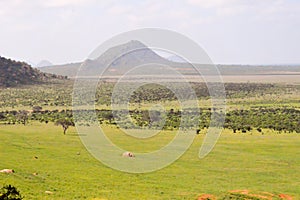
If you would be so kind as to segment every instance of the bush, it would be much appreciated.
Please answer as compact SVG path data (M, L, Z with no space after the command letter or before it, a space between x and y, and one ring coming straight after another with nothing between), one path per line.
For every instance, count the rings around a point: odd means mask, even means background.
M2 187L0 191L0 200L22 200L23 198L19 192L16 188L17 187L15 187L11 185L6 185Z

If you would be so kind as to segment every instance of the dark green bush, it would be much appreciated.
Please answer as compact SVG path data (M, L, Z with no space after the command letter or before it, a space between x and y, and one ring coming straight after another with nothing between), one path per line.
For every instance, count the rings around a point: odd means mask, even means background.
M17 187L15 187L11 185L7 185L3 186L0 190L0 200L22 200L23 198L19 192L16 188Z

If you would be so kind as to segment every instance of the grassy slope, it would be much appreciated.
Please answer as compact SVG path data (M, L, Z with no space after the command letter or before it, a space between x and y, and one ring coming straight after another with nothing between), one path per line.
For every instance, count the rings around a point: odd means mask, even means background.
M220 195L229 190L240 189L247 189L257 191L266 191L276 193L286 193L300 199L300 158L299 154L300 144L300 136L295 134L285 135L267 134L263 136L254 133L253 135L230 134L225 131L215 148L206 158L199 160L197 156L203 135L197 136L196 140L190 149L180 159L170 166L159 171L146 174L127 174L113 170L103 165L89 154L82 145L74 128L70 129L67 135L63 135L60 127L36 123L25 127L21 125L9 126L1 125L0 130L0 169L7 168L14 168L17 173L10 175L0 173L0 184L14 184L27 199L91 199L95 198L112 199L195 199L200 193L208 193ZM151 143L143 145L136 145L136 151L146 151L162 145L171 139L172 134L162 134L157 140L151 139ZM106 130L110 138L117 144L124 148L133 149L128 137L120 137L118 130L107 127ZM46 190L54 191L52 195L44 194ZM37 177L31 174L35 172L39 173ZM38 155L38 159L33 158Z

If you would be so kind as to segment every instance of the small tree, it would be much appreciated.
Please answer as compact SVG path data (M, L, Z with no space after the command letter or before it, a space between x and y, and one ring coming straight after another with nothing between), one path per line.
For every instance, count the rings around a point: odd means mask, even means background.
M260 134L262 131L262 129L261 128L257 128L257 130Z
M60 126L62 126L63 130L63 134L66 134L67 129L71 126L74 126L75 125L73 121L69 119L65 118L61 118L63 119L58 119L55 123L55 125Z
M28 120L28 118L29 112L25 110L22 110L18 112L17 117L18 121L20 122L25 126Z
M9 185L5 185L7 186L3 186L0 191L0 200L22 200L23 198L19 192L16 188L16 187Z
M1 112L0 115L0 121L5 121L6 119L6 118L5 114Z
M34 113L37 113L42 111L42 107L40 106L33 106L33 108L32 109Z

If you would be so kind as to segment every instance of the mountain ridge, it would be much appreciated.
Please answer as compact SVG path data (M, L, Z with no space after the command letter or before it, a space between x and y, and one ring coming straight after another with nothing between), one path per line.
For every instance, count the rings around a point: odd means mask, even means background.
M211 67L216 66L222 75L249 75L272 74L277 74L300 73L300 65L295 66L283 65L270 65L266 66L262 65L225 65L219 64L215 65L201 64L194 64L179 62L162 57L149 48L141 42L136 40L131 40L129 42L112 47L108 49L100 56L93 60L88 60L81 62L62 65L43 67L39 68L41 71L71 77L75 77L79 69L85 69L80 73L86 76L100 75L100 72L103 72L107 66L110 66L110 72L106 71L106 75L118 75L127 70L133 67L147 63L157 63L167 65L172 67L186 75L196 75L200 73L193 67L201 68L202 72L208 75L215 75L214 71ZM148 73L146 69L144 73Z

